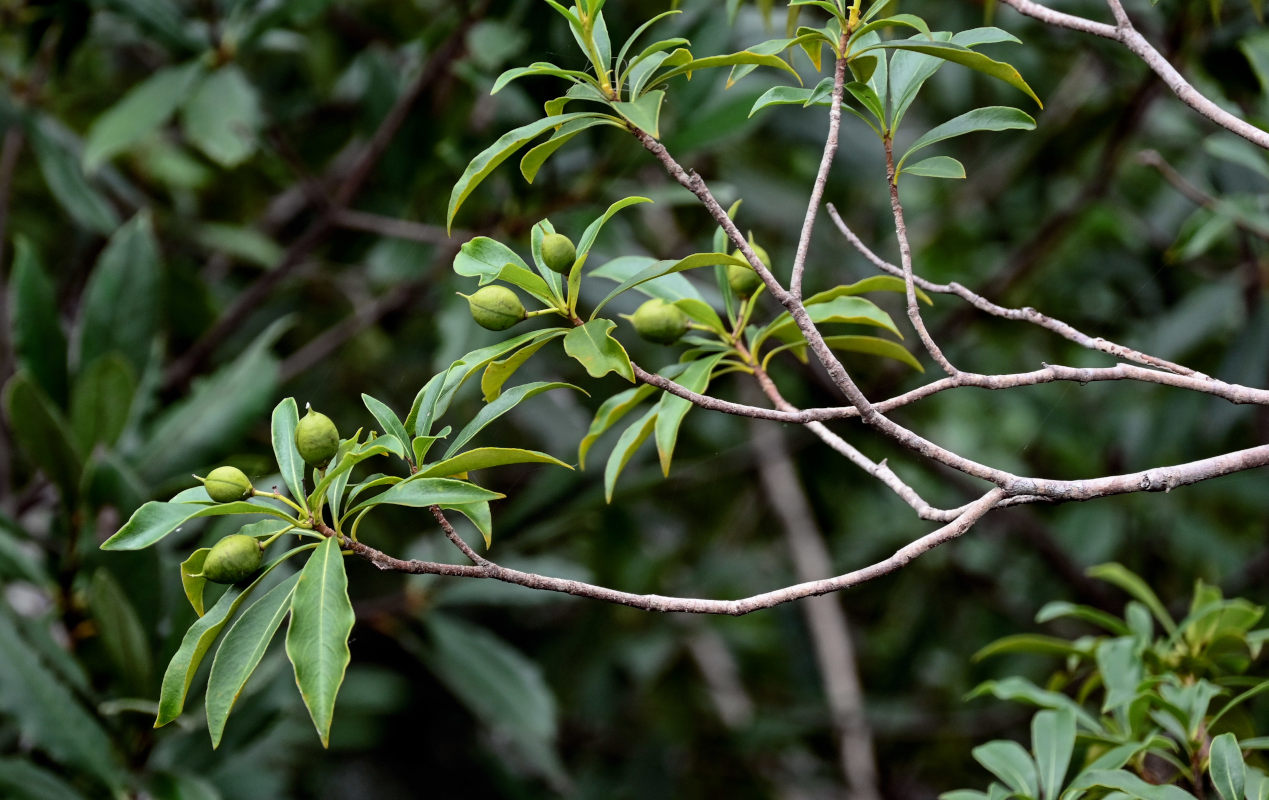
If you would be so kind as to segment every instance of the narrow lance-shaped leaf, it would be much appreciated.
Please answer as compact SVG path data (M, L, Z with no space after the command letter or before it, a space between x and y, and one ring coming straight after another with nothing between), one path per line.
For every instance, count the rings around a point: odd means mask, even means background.
M176 719L183 710L189 688L203 659L222 630L238 609L267 578L273 569L297 553L313 549L317 545L307 544L293 549L267 565L256 579L245 587L229 586L215 604L186 631L179 647L166 668L161 685L158 712L154 726L161 727Z
M734 265L747 266L749 262L725 253L696 253L676 261L668 260L657 261L621 283L597 304L592 314L591 320L597 319L600 312L607 304L624 292L640 284L662 276L702 267L717 265Z
M996 740L974 748L972 752L973 757L1017 794L1027 797L1035 797L1039 794L1036 767L1032 758L1018 743L1008 740Z
M1076 732L1074 715L1068 710L1047 710L1039 712L1032 718L1032 747L1035 757L1043 800L1057 800L1064 785L1074 746Z
M896 172L903 172L906 161L916 152L935 143L972 132L985 131L998 131L1014 129L1032 130L1035 126L1034 119L1019 109L1000 106L990 106L975 109L960 115L928 131L916 140L896 165Z
M654 431L656 444L663 475L668 477L680 427L685 416L692 407L691 401L665 391L658 405ZM677 382L692 392L702 393L707 389L713 370L727 353L721 353L692 362L683 373Z
M1118 563L1113 562L1090 567L1086 572L1091 577L1109 582L1117 586L1144 604L1169 634L1176 631L1176 623L1153 591L1141 578Z
M286 640L286 651L293 665L297 684L324 747L328 746L335 701L351 656L347 641L356 619L347 592L347 578L338 541L332 537L325 540L318 546L301 572L292 596L291 619Z
M946 156L935 156L910 165L905 165L902 170L902 174L945 179L963 179L967 177L963 164L956 159Z
M410 437L403 424L392 410L385 404L375 398L363 393L361 396L364 404L380 425L383 432L392 435L402 444L410 442Z
M15 239L13 269L10 279L9 313L13 348L19 365L29 373L57 406L67 400L67 342L59 321L55 287L41 266L33 245L22 235Z
M208 581L202 575L203 566L210 548L204 547L196 550L180 564L180 573L183 590L191 606L198 616L203 616L205 612L204 595Z
M571 384L560 382L534 382L514 387L504 392L494 401L488 404L457 434L444 455L445 459L453 456L487 425L522 402L544 392L561 388L584 391ZM568 336L565 340L567 348Z
M363 501L345 512L345 519L364 509L385 504L419 508L434 505L461 505L503 498L505 495L488 490L465 481L446 478L414 477L395 484L380 494Z
M564 336L568 330L560 329L551 335L523 347L507 358L491 362L486 368L481 379L481 389L485 402L491 402L497 399L501 394L503 386L515 373L524 364L539 350L555 338Z
M568 123L560 127L547 141L532 148L520 160L520 171L526 182L532 184L538 173L547 160L560 148L586 129L602 125L621 127L617 118L610 118L605 115L596 115Z
M913 51L933 56L965 66L998 79L1020 90L1030 97L1042 108L1043 104L1035 93L1014 67L1006 63L997 61L966 47L948 42L940 43L915 40L888 41L860 51L857 55L879 48Z
M32 461L69 499L76 496L82 469L82 457L77 448L68 422L52 401L25 372L13 376L4 387L2 399L4 410L15 441Z
M134 550L143 549L158 542L190 520L205 517L238 514L267 514L289 522L294 521L287 513L274 506L258 501L241 501L207 506L191 503L166 503L154 501L148 502L139 508L122 528L100 545L102 550Z
M513 448L490 447L473 449L439 462L421 467L417 474L420 478L452 476L475 470L520 463L545 463L572 469L570 465L548 454L535 451Z
M652 408L639 419L632 423L622 434L609 457L604 476L606 502L610 503L617 479L637 449L653 431L658 409Z
M138 376L143 373L150 355L152 342L158 328L160 270L158 250L149 216L143 212L116 231L100 256L85 288L78 335L79 366L81 370L106 353L116 350L129 360Z
M592 112L579 112L548 117L514 129L505 134L483 151L473 158L454 186L450 197L446 220L448 232L452 227L453 220L460 206L476 187L500 164L525 144L546 131L573 120L596 115Z
M294 398L287 397L272 410L271 431L272 444L279 471L291 495L297 502L304 498L304 463L295 443L295 431L298 424L298 407Z
M130 90L92 123L86 138L83 155L83 165L86 170L92 171L115 155L143 139L167 121L175 112L181 102L187 98L190 86L207 69L202 59L196 59L185 63L161 69Z
M618 393L605 400L596 413L588 431L581 441L579 447L579 465L584 468L586 455L597 439L630 411L655 392L657 387L645 384Z
M214 658L209 677L206 695L207 724L213 748L218 748L229 715L250 676L256 668L285 617L290 611L292 596L300 576L298 572L280 583L251 605L229 629Z

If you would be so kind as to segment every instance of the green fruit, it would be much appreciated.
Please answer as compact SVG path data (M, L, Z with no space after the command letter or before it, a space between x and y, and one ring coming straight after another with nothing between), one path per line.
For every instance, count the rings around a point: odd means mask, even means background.
M339 445L339 436L336 426L330 418L309 407L305 416L299 420L295 432L295 442L300 455L308 465L321 469L325 467L336 453Z
M248 477L238 468L230 466L222 466L212 470L203 481L208 494L213 501L219 503L226 503L244 499L251 496L254 490Z
M575 246L567 236L559 233L548 233L543 238L541 244L541 253L543 261L548 268L556 273L565 274L569 273L577 257Z
M223 538L210 549L203 564L202 576L210 581L225 584L238 583L253 574L260 566L263 554L259 542L253 537L242 534L233 534Z
M467 298L472 316L480 326L490 330L499 331L506 330L525 318L526 314L523 304L512 290L499 285L489 285L481 288Z
M655 298L644 302L636 311L632 319L636 331L642 338L655 343L669 345L677 341L688 330L689 320L685 313L676 306L661 299Z
M763 284L762 278L749 266L730 264L727 268L727 280L730 287L737 296L744 298L748 297L758 290ZM753 250L763 264L770 270L770 260L767 251L758 245L750 244ZM744 260L744 256L739 249L732 254L735 258Z

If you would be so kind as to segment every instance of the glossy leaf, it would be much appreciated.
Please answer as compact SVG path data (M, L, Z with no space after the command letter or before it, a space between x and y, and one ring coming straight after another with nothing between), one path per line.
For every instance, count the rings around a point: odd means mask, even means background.
M490 362L482 375L481 388L485 402L492 402L501 395L503 385L539 350L555 338L564 336L568 331L561 329L549 336L541 338L521 348L506 358Z
M489 447L470 450L439 462L421 467L417 474L419 478L436 477L446 477L486 468L522 463L546 463L573 469L570 465L548 454L535 451L513 448Z
M1058 800L1065 783L1065 778L1074 748L1076 732L1074 714L1068 709L1039 711L1032 719L1032 749L1034 754L1039 778L1041 800Z
M967 177L963 164L956 159L946 156L934 156L910 165L905 165L902 170L902 174L945 179L963 179Z
M912 353L899 343L873 336L842 335L824 337L824 341L830 349L850 352L855 352L887 358L898 361L920 372L924 372L924 368ZM774 355L787 350L792 352L800 361L806 363L808 344L804 341L794 341L772 349L763 359L764 366Z
M1074 701L1062 693L1041 689L1025 679L1017 677L1010 677L1003 679L984 682L977 687L969 694L970 699L987 693L1004 700L1025 702L1043 708L1050 708L1058 710L1067 709L1073 713L1081 726L1090 731L1101 731L1101 726L1097 720Z
M1214 738L1211 742L1209 772L1213 784L1223 800L1243 800L1246 781L1246 767L1237 738L1233 733L1226 732Z
M1031 653L1064 657L1068 656L1085 657L1090 655L1087 649L1076 646L1066 639L1035 634L1015 634L998 639L974 653L972 660L979 661L1003 654L1018 653Z
M1038 777L1034 760L1018 743L1007 740L997 740L973 748L972 755L978 762L1015 792L1021 795L1034 798L1039 796Z
M597 304L592 314L591 320L597 319L600 312L608 303L626 291L647 281L692 269L716 265L747 265L746 261L721 252L719 253L697 253L678 260L667 260L655 261L642 270L622 282Z
M12 344L18 365L32 377L56 405L62 405L68 397L67 370L67 341L60 324L55 287L42 268L33 245L24 236L15 238L13 270L10 277L8 309L11 327Z
M1176 632L1176 623L1155 594L1141 578L1121 565L1113 562L1090 567L1086 572L1090 577L1112 583L1145 605L1169 634Z
M668 477L678 435L683 419L692 407L692 402L664 390L662 396L657 406L654 430L654 438L663 474ZM726 354L720 353L690 363L676 381L685 388L698 393L704 393L708 387L713 370Z
M857 55L876 49L908 50L932 56L965 66L993 77L1010 85L1031 97L1039 107L1043 107L1042 102L1014 67L1006 63L997 61L964 46L950 42L941 43L916 40L904 40L902 41L886 41L860 51Z
M291 618L286 639L286 652L294 667L296 682L324 747L328 746L335 701L351 656L347 643L356 619L347 592L347 580L342 553L336 538L327 538L317 547L300 573L291 601Z
M403 424L392 410L385 404L363 392L361 396L363 403L379 424L382 432L393 436L401 443L408 443L411 439Z
M512 264L528 270L528 266L515 252L505 245L489 237L478 236L464 244L454 258L453 269L456 274L471 277L480 277L482 285L496 278L507 264Z
M158 328L159 314L160 267L157 245L149 216L142 212L115 233L100 256L84 290L78 333L79 370L91 366L96 359L110 352L118 352L126 358L138 376L144 373Z
M593 77L584 72L565 69L548 62L535 62L527 66L508 69L498 76L490 90L491 95L496 94L513 81L523 77L538 76L549 76L563 78L573 81L594 81Z
M916 152L935 143L972 132L987 131L998 131L1015 129L1030 130L1035 128L1034 118L1015 108L999 106L990 106L975 109L960 115L928 131L917 139L896 164L896 171L903 172L906 161Z
M625 197L614 202L598 217L591 222L583 232L577 243L578 257L568 275L568 303L570 308L576 309L580 290L581 268L604 226L619 212L631 206L653 202L650 198L635 195Z
M1092 607L1079 605L1064 601L1052 601L1041 608L1036 614L1036 622L1041 623L1064 617L1072 617L1098 626L1115 635L1121 636L1129 633L1128 627L1118 618L1108 613Z
M750 65L770 67L788 72L796 77L800 83L801 79L796 70L783 59L776 55L759 53L747 50L730 54L693 58L687 63L670 69L653 79L653 85L663 83L681 74L686 74L690 77L697 71L708 69L741 65ZM729 89L734 81L729 80L725 87Z
M805 306L809 317L815 324L840 323L851 323L883 328L897 335L901 335L890 316L872 302L860 297L844 296L825 302ZM770 337L795 340L801 338L801 332L788 312L783 312L755 337L753 348L757 348Z
M305 497L304 482L305 465L295 443L295 431L298 424L298 407L294 398L289 397L279 402L273 411L271 421L271 436L273 451L278 468L292 498L297 501Z
M520 171L526 182L532 184L538 173L547 160L559 149L586 129L602 125L618 127L618 121L598 114L564 124L546 141L530 149L520 160Z
M633 409L656 391L656 387L645 384L618 393L605 400L596 412L587 434L582 439L579 446L579 465L584 468L586 455L597 439Z
M606 502L611 502L615 484L620 474L640 445L653 433L657 412L657 408L652 408L627 428L619 438L606 464L604 477Z
M454 218L461 205L476 187L501 163L531 140L545 132L573 120L595 115L582 112L551 116L514 129L505 134L472 159L452 189L446 219L447 231L451 229Z
M208 581L201 575L205 559L211 548L205 547L194 550L180 565L180 573L182 585L185 594L196 614L201 617L205 614L204 595Z
M617 325L609 319L595 319L569 331L564 338L563 344L566 353L580 363L591 377L600 378L610 372L614 372L629 381L634 383L634 372L628 355L624 348L610 333Z
M228 717L249 678L256 668L285 617L291 612L291 600L301 574L296 573L281 582L249 606L228 630L213 659L205 699L208 729L214 750L219 746Z
M182 107L182 126L187 139L212 160L226 168L234 167L251 157L257 148L257 140L263 119L259 95L242 70L232 63L221 67L198 83Z
M654 138L660 138L659 127L660 112L665 95L664 90L655 90L644 93L636 100L631 102L619 101L612 104L613 109L632 125L646 132Z
M1133 774L1124 770L1096 770L1083 773L1070 784L1067 791L1075 791L1098 787L1117 790L1136 800L1193 800L1193 795L1176 786L1150 784Z
M150 135L171 118L181 103L188 97L191 86L204 74L206 67L201 59L160 69L128 92L93 121L84 144L83 161L85 169L91 171Z
M443 478L414 478L397 483L385 491L360 503L346 511L344 516L348 517L361 510L385 504L413 507L427 507L433 505L461 505L503 498L505 495L488 490L465 481Z
M236 514L268 514L283 520L290 520L288 514L277 507L258 499L250 501L242 501L212 505L201 505L193 503L147 502L136 511L122 528L100 545L102 550L136 550L148 547L158 542L191 520L206 517Z
M456 435L444 455L445 459L453 456L487 425L522 402L544 392L560 388L566 388L584 391L573 385L561 382L534 382L517 386L502 393L497 399L483 407L471 421Z
M701 295L694 285L684 276L676 273L672 273L635 285L635 289L649 297L658 297L671 303L684 298L702 301ZM622 256L606 262L587 273L591 277L601 277L621 284L658 261L655 258L644 256Z
M234 585L228 587L213 606L187 629L176 652L167 666L161 683L159 705L154 727L160 727L173 721L182 713L189 689L205 656L221 632L239 608L266 580L276 567L294 555L315 548L315 544L307 544L294 549L266 565L258 577L245 587Z

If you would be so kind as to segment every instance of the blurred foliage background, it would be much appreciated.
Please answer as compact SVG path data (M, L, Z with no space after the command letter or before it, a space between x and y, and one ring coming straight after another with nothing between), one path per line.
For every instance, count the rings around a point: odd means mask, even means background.
M4 797L412 798L425 788L501 797L838 797L843 788L832 725L805 620L797 604L734 619L668 617L498 585L380 574L362 562L348 565L358 621L329 753L319 748L281 652L270 652L213 753L195 702L178 725L151 729L159 673L192 615L181 595L177 565L189 550L229 532L211 522L138 554L101 553L96 548L140 503L189 485L189 474L228 461L267 484L268 410L287 394L325 410L345 431L373 424L358 396L367 391L402 411L433 372L495 336L475 326L455 292L472 288L448 270L457 245L479 232L527 250L529 226L544 216L573 236L603 206L630 193L656 198L608 224L593 263L632 253L667 258L710 247L711 222L631 138L587 131L552 160L530 187L508 164L467 201L451 239L441 225L450 187L469 159L505 130L536 118L557 86L536 78L487 94L501 70L542 58L581 68L570 36L539 0L454 3L437 0L0 0L0 380L6 381L0 459L0 788ZM1265 281L1269 167L1262 152L1213 128L1176 101L1155 76L1114 43L1045 28L1001 6L994 20L1025 42L998 47L1046 100L1037 131L962 138L948 149L968 166L968 181L904 180L917 269L935 281L959 281L1006 305L1031 305L1082 328L1234 382L1266 386L1269 334ZM970 659L994 637L1033 629L1038 607L1061 598L1119 611L1126 598L1083 575L1086 566L1116 559L1145 576L1164 600L1183 606L1197 577L1261 603L1269 570L1263 474L1244 473L1172 493L997 512L965 539L837 599L849 616L885 796L913 799L986 780L967 755L976 742L1025 732L1026 710L962 697L981 680L1015 671L1038 677L1050 666L1032 658ZM669 481L646 450L628 469L610 506L595 472L524 468L490 474L489 486L510 495L496 510L493 557L505 564L641 592L734 598L796 581L787 542L759 477L751 423L696 411L687 421ZM1266 439L1266 411L1157 387L1103 384L941 394L895 413L904 424L965 455L1022 473L1073 479L1190 460ZM823 109L778 108L746 119L752 101L782 78L759 71L725 92L721 75L704 73L670 93L660 127L670 152L709 181L787 273L827 120ZM1269 38L1249 4L1165 0L1129 4L1143 32L1208 95L1262 123L1269 117ZM931 526L803 431L779 430L832 555L825 576L878 560ZM1042 331L974 314L940 297L928 317L954 363L981 373L1104 361ZM826 197L878 252L895 257L879 144L850 117ZM498 443L573 456L599 398L622 387L611 375L593 397L554 392L499 422ZM736 50L780 32L784 9L688 0L661 32L680 31L698 54ZM976 105L1019 102L1010 89L963 69L942 68L904 124L915 133ZM962 504L975 489L849 424L838 429L941 506ZM426 516L400 511L361 531L363 538L400 557L452 558ZM821 215L809 260L808 292L867 276L871 270ZM822 375L791 360L774 370L788 400L804 407L838 402ZM949 31L983 24L983 4L905 0L897 6ZM922 377L894 363L863 359L852 365L872 398L914 387ZM616 40L670 5L666 0L612 0L606 14ZM525 378L583 379L573 361L537 358ZM634 358L653 366L671 358L622 330ZM1103 3L1075 0L1062 9L1102 19ZM479 409L476 390L461 396L459 415ZM740 382L715 385L723 397L745 397Z

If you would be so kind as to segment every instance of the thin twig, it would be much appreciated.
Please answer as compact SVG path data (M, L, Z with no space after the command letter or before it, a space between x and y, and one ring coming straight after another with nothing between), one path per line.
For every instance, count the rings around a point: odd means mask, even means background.
M1265 149L1269 149L1269 133L1256 127L1223 109L1192 86L1134 27L1118 0L1106 0L1118 22L1114 26L1055 11L1031 0L1001 0L1022 14L1039 20L1049 25L1071 29L1118 41L1138 57L1161 78L1171 91L1184 103L1219 126L1236 134Z
M1204 191L1190 182L1183 176L1155 150L1150 149L1138 152L1137 161L1153 168L1175 189L1194 204L1209 210L1220 211L1225 204L1220 200ZM1230 209L1229 217L1236 226L1245 232L1262 239L1269 240L1269 230L1257 224L1240 213L1236 213L1236 209Z
M343 228L376 234L382 236L429 244L448 244L454 241L465 241L473 236L470 232L457 230L448 235L442 227L360 211L345 209L336 209L334 224Z
M835 63L834 82L830 100L829 127L819 168L815 179L797 246L792 271L789 292L795 298L801 300L803 278L810 242L833 160L838 147L846 69L846 58L838 58ZM839 49L845 51L850 35L843 31L839 43Z

